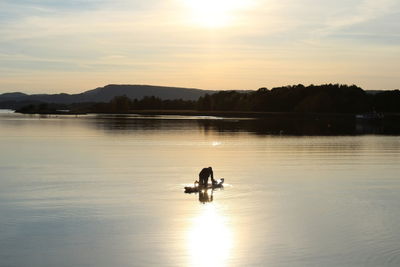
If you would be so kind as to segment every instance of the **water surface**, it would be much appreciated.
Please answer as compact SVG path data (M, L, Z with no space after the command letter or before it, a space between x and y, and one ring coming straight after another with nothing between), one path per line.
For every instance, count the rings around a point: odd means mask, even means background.
M269 133L265 124L260 132L253 122L231 119L172 116L157 117L95 115L74 117L36 116L1 113L0 121L0 266L283 266L400 266L400 140L398 136L382 135L311 135L299 136ZM184 194L183 187L196 179L201 167L213 166L216 178L226 178L225 190L213 191L212 202L201 203L197 194Z

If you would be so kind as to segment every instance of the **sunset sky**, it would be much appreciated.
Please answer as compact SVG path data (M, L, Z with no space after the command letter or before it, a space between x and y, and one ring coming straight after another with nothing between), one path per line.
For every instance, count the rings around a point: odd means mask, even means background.
M356 84L365 89L400 89L400 0L394 0L171 0L4 0L0 0L0 92L21 91L31 93L75 93L112 83L121 84L147 84L189 87L208 89L254 89L301 83L305 84L338 83Z

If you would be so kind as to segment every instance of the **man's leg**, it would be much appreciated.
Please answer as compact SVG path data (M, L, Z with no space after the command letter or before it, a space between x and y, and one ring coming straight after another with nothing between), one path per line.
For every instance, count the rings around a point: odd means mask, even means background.
M199 181L201 186L204 186L204 182L205 178L204 180L204 175L199 175Z
M204 181L204 185L207 186L208 185L208 181L209 177L207 177L209 176L205 177Z

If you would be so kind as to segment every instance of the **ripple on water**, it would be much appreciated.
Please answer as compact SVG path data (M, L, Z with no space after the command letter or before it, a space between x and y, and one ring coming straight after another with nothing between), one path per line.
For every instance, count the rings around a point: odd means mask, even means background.
M387 250L377 251L371 256L368 257L366 262L366 266L400 266L400 247L395 248Z

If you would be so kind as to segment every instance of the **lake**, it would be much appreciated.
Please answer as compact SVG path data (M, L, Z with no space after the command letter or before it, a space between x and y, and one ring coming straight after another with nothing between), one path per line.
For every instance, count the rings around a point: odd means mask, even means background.
M65 116L40 116L16 114L3 111L0 116L0 266L27 266L31 267L66 266L400 266L400 137L383 131L365 135L362 125L340 133L313 130L303 135L251 119L226 119L215 117L107 115ZM183 188L196 180L201 169L212 165L216 178L225 178L225 188L205 194L185 194Z

